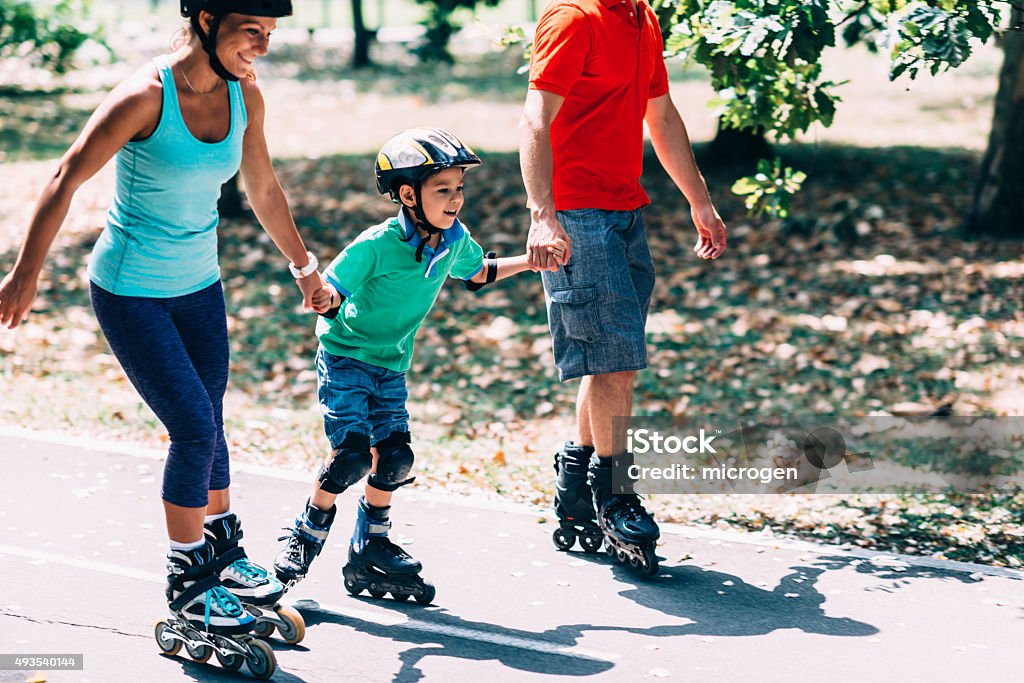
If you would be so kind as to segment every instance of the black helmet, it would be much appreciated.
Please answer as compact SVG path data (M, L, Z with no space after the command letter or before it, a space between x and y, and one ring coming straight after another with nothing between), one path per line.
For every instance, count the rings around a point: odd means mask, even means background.
M375 171L378 193L391 195L393 201L397 201L397 188L406 183L417 189L424 179L446 168L478 165L482 163L478 156L449 131L439 128L414 128L403 131L386 142L378 154L375 165Z
M238 78L226 70L216 56L216 40L221 19L226 15L232 13L264 17L276 17L291 16L293 12L291 0L180 0L180 15L191 20L191 25L201 41L202 47L208 54L211 66L217 75L226 80L237 82ZM200 10L211 14L214 18L208 35L203 30L199 21Z

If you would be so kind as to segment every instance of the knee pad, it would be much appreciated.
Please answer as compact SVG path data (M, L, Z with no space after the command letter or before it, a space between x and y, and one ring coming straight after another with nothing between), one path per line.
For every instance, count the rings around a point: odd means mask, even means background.
M335 451L331 463L327 466L321 466L318 477L320 488L326 492L334 494L340 494L353 484L358 482L369 472L372 462L369 437L358 433L349 433L341 444Z
M395 432L376 444L378 455L376 472L370 475L368 483L376 489L391 492L402 486L413 482L415 477L407 478L413 464L415 456L410 446L411 438L409 432Z

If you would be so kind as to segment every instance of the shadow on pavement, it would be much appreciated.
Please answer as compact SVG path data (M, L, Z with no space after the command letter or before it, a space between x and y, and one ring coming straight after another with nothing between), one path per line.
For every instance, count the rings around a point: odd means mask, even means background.
M566 625L540 632L507 628L491 623L465 620L442 609L426 611L417 607L406 607L388 600L362 598L358 601L412 616L416 621L429 623L432 629L421 629L412 624L386 625L321 610L312 600L297 608L302 612L307 628L324 622L348 626L366 634L415 645L400 654L401 667L391 679L393 683L412 683L425 677L418 664L430 655L480 661L495 659L510 669L553 676L590 676L610 670L615 663L587 654L545 652L489 640L479 640L457 635L459 631L470 630L484 633L495 639L542 641L555 647L574 647L588 625Z
M780 629L797 629L803 632L836 636L869 636L878 633L876 626L848 618L826 616L822 608L826 598L816 590L815 583L825 570L820 568L796 566L772 588L754 586L735 575L704 569L693 565L663 567L656 578L640 577L624 566L616 564L611 569L620 582L634 584L635 588L624 590L619 594L645 607L671 616L691 620L687 624L653 627L648 629L622 628L631 633L660 637L691 635L726 636L764 635Z

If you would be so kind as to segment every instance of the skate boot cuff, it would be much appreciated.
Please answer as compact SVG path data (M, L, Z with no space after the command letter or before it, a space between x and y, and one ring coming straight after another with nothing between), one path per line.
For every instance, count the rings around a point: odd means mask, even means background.
M329 510L322 510L314 506L308 502L303 516L311 528L319 530L328 530L331 526L334 520L336 513L336 506L332 505Z

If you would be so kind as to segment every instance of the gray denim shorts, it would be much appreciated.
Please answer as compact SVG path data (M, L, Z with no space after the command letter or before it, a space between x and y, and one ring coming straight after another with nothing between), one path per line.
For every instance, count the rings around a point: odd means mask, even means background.
M562 381L589 375L638 370L647 367L645 325L655 278L655 272L643 224L641 210L613 211L598 209L579 209L557 212L557 218L572 240L572 255L569 263L558 272L542 272L555 363Z

